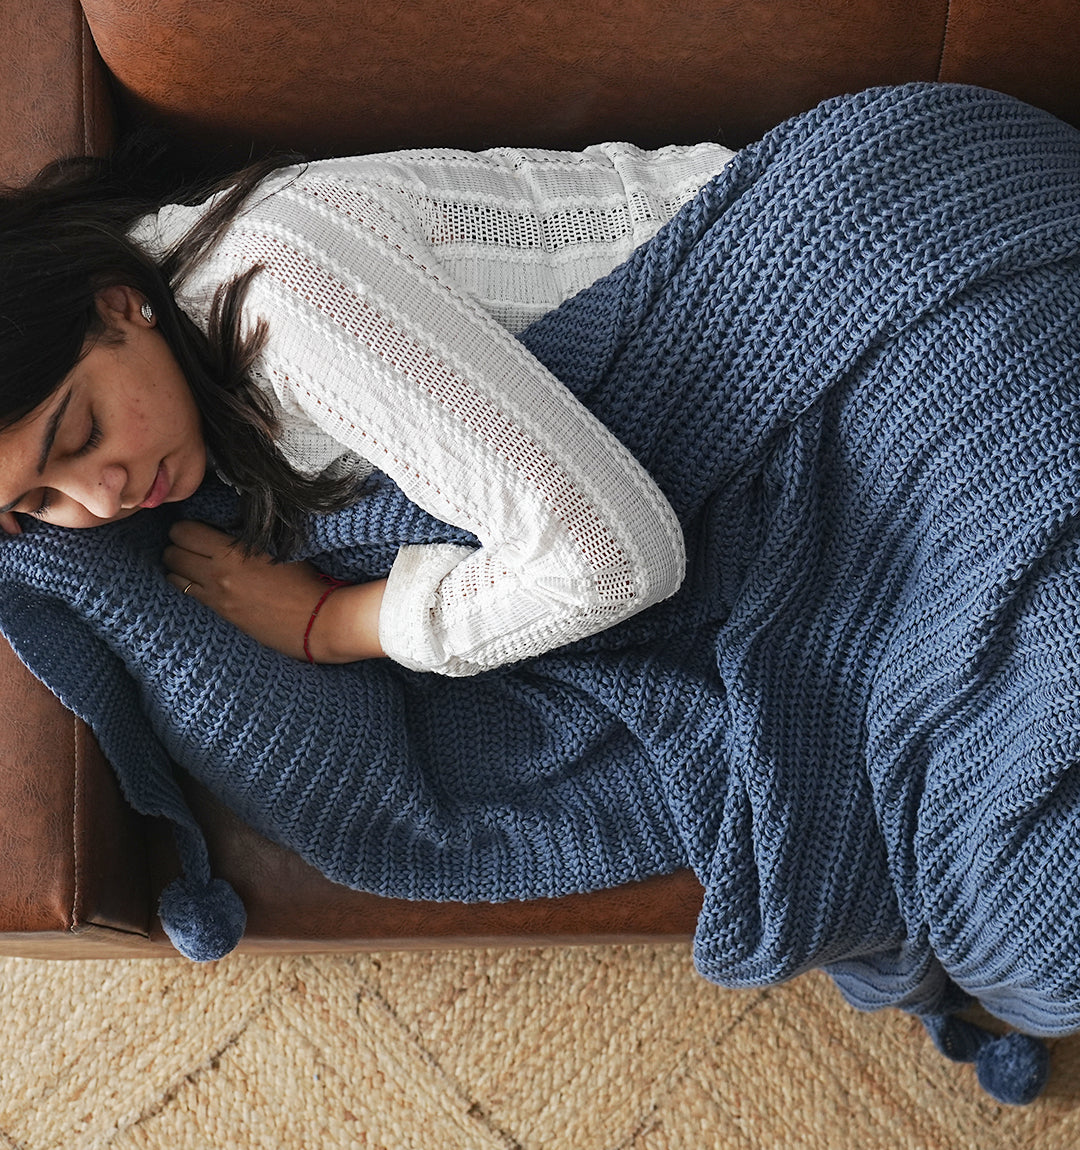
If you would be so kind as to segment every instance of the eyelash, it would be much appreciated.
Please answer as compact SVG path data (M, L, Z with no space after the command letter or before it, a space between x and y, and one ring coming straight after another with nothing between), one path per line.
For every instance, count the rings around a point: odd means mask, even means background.
M47 512L51 504L51 500L47 491L43 496L40 504L38 508L27 513L37 518L43 518Z
M90 433L86 441L78 450L73 453L75 457L79 457L88 453L98 446L102 437L102 430L95 420L92 416L92 424Z
M100 443L102 436L102 430L93 417L90 434L84 444L72 454L76 457L81 457L96 448ZM28 513L37 518L43 518L51 506L51 499L49 494L46 490L38 507Z

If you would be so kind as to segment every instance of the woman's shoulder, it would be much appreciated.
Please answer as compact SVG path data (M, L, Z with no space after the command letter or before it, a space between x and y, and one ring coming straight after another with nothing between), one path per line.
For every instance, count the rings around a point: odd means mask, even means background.
M613 177L624 194L639 188L695 188L727 163L735 153L714 142L646 149L622 141L594 145L579 151L520 148L494 148L477 152L447 148L413 149L315 160L285 165L267 174L252 190L234 217L237 224L275 217L284 200L324 199L336 189L387 205L446 199L516 203L610 195ZM180 242L228 191L227 187L196 203L171 203L137 220L130 237L156 259Z
M335 184L364 189L374 196L399 197L422 196L435 200L527 204L532 207L575 199L608 198L617 190L625 196L636 189L696 187L727 164L735 153L714 142L646 149L622 141L597 144L577 151L513 147L500 147L480 151L440 148L404 150L317 161L304 166L302 179L322 185ZM300 168L281 172L281 186L301 174Z

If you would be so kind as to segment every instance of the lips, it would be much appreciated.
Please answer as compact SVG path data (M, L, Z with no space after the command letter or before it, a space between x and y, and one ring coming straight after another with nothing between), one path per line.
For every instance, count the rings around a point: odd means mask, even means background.
M139 507L146 509L155 508L165 501L171 490L171 482L163 461L159 466L153 484Z

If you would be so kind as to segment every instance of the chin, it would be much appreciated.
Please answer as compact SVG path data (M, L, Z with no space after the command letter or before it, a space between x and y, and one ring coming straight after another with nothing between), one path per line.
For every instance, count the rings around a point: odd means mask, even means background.
M165 502L171 503L185 500L191 497L201 486L206 475L206 465L204 460L194 471L193 476L186 478L182 472L178 474L172 490Z

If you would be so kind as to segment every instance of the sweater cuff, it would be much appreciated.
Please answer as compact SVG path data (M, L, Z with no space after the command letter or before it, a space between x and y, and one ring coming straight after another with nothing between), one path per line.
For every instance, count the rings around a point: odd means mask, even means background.
M406 545L400 549L389 574L379 616L379 640L384 653L393 660L412 670L455 673L450 664L456 663L445 651L433 623L438 585L452 569L476 552L474 547L452 544Z

